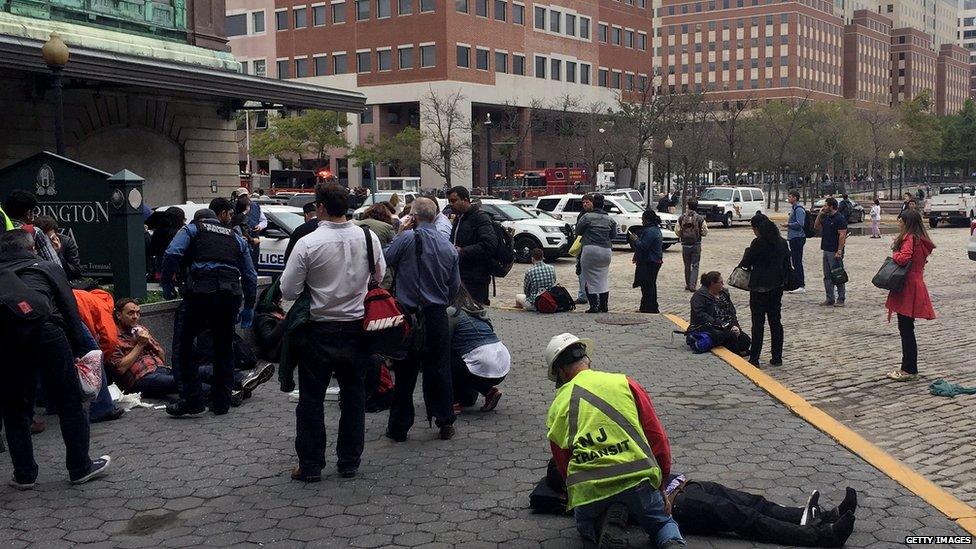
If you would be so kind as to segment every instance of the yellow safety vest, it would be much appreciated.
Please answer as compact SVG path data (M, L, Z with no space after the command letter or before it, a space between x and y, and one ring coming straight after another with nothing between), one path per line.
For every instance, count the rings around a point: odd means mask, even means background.
M4 231L9 231L14 229L14 226L9 216L3 211L2 207L0 207L0 216L3 220L4 227Z
M655 489L660 487L662 474L641 426L636 405L626 375L584 370L575 376L572 381L560 387L548 412L547 423L549 440L562 448L572 450L567 473L568 509L613 496L648 479Z

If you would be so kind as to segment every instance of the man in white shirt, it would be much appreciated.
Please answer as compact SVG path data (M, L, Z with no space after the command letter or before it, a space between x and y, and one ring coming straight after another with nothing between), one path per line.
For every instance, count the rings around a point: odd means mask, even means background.
M335 375L341 392L338 436L336 448L338 473L344 477L356 476L364 444L365 415L364 362L368 355L362 329L364 314L363 302L368 289L370 270L366 241L367 235L372 241L375 282L381 282L387 265L379 241L375 234L346 220L349 198L348 190L335 184L318 184L315 189L317 216L320 221L318 228L297 242L282 274L280 285L284 299L295 300L306 288L310 295L310 323L300 331L293 345L299 352L299 400L296 412L296 447L299 463L292 471L292 479L307 482L319 482L325 463L326 439L323 402L331 377Z

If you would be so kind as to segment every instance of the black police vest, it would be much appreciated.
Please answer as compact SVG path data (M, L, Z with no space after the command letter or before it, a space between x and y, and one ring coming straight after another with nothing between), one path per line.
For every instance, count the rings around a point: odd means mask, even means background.
M221 268L211 269L190 269L187 278L187 285L191 291L206 293L217 291L229 291L240 296L241 290L239 266L242 258L239 244L234 230L221 224L215 220L207 219L193 222L197 230L186 259L188 264L199 263L213 263L220 264Z

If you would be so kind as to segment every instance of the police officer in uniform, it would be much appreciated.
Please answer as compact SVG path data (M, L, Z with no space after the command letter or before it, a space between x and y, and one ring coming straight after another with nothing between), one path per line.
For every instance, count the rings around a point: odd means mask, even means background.
M253 320L257 275L246 241L228 225L235 209L226 198L217 198L210 202L210 209L197 212L193 221L178 232L165 252L162 270L163 296L168 299L175 297L173 286L178 271L182 272L182 291L183 303L175 324L174 362L179 376L180 400L167 406L167 414L177 417L201 415L204 411L204 398L193 349L194 337L209 325L214 345L214 382L211 389L211 411L216 415L226 414L230 408L234 366L232 343L236 323L240 322L243 328L249 328Z
M601 548L626 546L626 530L629 516L636 521L659 549L682 546L684 542L663 493L661 480L668 478L671 462L669 442L644 388L628 376L592 370L589 356L594 346L593 341L565 333L552 337L544 353L549 379L559 386L547 416L548 438L555 463L568 488L567 510L574 510L577 528L582 537L597 544Z

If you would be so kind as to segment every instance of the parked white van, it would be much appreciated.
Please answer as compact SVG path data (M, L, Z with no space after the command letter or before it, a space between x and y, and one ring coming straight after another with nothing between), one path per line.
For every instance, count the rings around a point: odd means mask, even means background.
M605 195L605 209L617 224L618 232L613 239L613 243L617 245L629 245L627 233L631 227L642 226L643 207L625 197ZM582 202L582 195L576 194L563 194L539 197L536 207L574 225L583 209ZM666 213L659 213L662 223L663 247L666 249L679 241L674 232L677 216Z
M757 213L764 213L765 205L765 194L761 189L754 187L715 186L706 188L698 195L698 213L705 217L707 221L720 221L726 227L730 227L734 221L746 221L750 219Z

